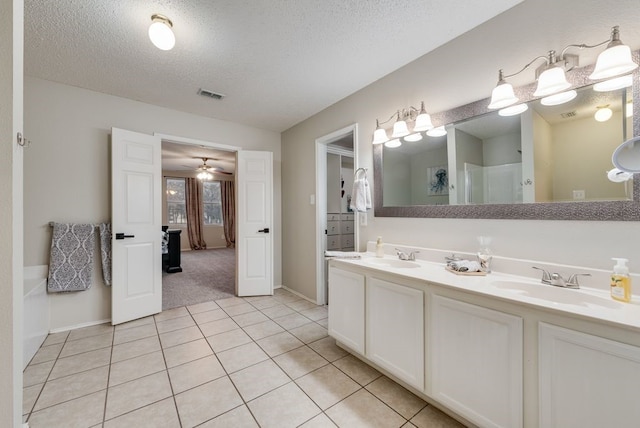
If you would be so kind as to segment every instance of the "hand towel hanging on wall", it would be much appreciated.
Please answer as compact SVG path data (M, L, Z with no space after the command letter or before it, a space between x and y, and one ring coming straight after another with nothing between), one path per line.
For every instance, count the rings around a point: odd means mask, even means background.
M372 207L370 187L367 178L365 168L359 168L355 173L354 183L353 183L351 203L350 207L353 212L365 212ZM358 172L364 172L364 174L358 179Z
M111 286L111 265L112 261L111 248L111 238L112 240L111 223L101 223L99 227L102 270L104 284L107 286Z
M54 223L49 266L48 287L48 292L80 291L89 289L91 285L94 245L95 243L94 224L87 224Z

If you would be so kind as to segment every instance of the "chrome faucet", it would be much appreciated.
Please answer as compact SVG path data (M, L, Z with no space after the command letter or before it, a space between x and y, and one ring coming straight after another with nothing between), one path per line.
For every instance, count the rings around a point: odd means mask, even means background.
M398 257L400 260L411 261L415 261L415 254L419 253L419 251L412 251L408 254L397 248L396 249Z
M580 289L578 279L579 276L591 276L591 274L572 274L569 278L565 280L559 273L551 273L541 268L533 266L533 268L542 271L542 276L541 283L565 288L576 289Z

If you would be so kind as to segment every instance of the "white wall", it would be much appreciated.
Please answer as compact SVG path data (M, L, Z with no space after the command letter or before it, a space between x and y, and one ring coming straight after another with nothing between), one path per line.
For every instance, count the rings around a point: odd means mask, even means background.
M521 4L344 99L283 133L283 222L288 226L283 235L283 284L314 299L316 286L313 280L315 273L315 228L314 207L308 203L310 194L314 193L315 139L352 123L359 124L358 165L372 169L372 139L376 118L388 117L391 112L425 101L430 113L442 111L490 96L496 81L497 69L504 68L507 73L517 70L532 59L552 49L559 49L571 43L593 43L608 37L611 25L620 25L625 43L639 39L637 22L640 16L637 0L620 0L614 7L598 0L526 0ZM476 235L493 235L493 249L497 255L527 259L542 260L610 270L610 257L630 257L632 271L640 271L640 263L636 243L640 238L640 225L636 222L522 221L455 219L381 218L370 213L368 226L360 228L360 248L367 241L382 235L384 241L409 245L473 252L477 248ZM515 85L533 82L534 78L531 71L511 80ZM580 51L584 64L593 63L598 52Z
M48 264L51 233L48 221L79 222L97 222L108 221L110 217L109 138L111 126L149 134L160 133L237 146L247 149L272 151L274 155L274 264L275 284L281 284L281 212L281 178L280 134L234 123L197 116L135 101L33 78L25 78L25 131L34 142L25 154L25 265ZM95 262L93 287L88 291L51 295L51 329L110 319L110 289L103 285L99 273L99 263Z
M0 427L20 427L22 411L22 344L23 318L22 219L22 179L23 149L16 144L16 133L22 131L23 122L22 98L23 76L23 0L3 0L0 16L0 96L2 103L0 110L0 201L0 301L0 390Z

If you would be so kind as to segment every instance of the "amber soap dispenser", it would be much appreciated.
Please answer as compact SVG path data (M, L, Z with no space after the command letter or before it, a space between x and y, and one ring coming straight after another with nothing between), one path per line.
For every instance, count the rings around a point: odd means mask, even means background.
M629 275L629 270L626 264L629 260L622 258L611 258L617 262L612 271L610 286L611 284L611 297L616 300L624 302L631 302L631 279Z

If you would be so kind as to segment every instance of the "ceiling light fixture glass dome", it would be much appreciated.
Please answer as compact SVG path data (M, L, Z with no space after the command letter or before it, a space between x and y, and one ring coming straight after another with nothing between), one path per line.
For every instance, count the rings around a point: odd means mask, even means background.
M155 14L151 16L152 23L149 27L148 34L150 39L155 46L159 49L167 51L172 49L175 45L175 36L172 30L173 25L170 19L163 15Z

